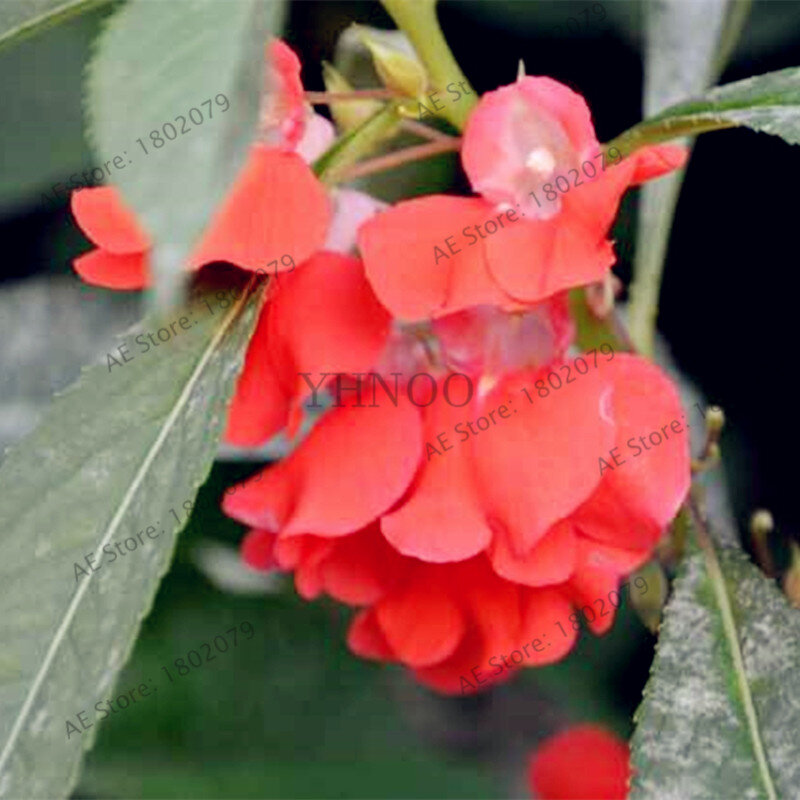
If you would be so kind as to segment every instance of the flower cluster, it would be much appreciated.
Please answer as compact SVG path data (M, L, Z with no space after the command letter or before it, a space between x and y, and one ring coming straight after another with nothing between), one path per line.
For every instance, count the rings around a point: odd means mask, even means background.
M521 391L565 364L574 348L574 332L565 291L605 279L615 259L608 232L626 188L679 167L686 153L671 145L643 148L543 204L532 194L544 184L602 154L585 101L571 89L549 78L525 77L483 96L467 121L460 158L476 196L429 195L387 207L357 192L325 188L308 165L336 135L331 125L305 104L297 57L280 41L268 48L268 96L263 108L261 138L189 260L189 270L221 261L252 272L288 253L298 269L277 272L248 350L229 415L226 439L238 445L260 444L284 428L295 431L310 390L307 374L337 376L338 401L289 455L239 486L224 500L225 513L249 526L242 555L252 567L293 571L298 591L309 599L324 593L358 609L349 632L349 645L359 656L404 664L424 683L443 692L460 692L471 668L533 639L547 626L616 588L622 578L647 559L689 489L689 454L685 437L671 440L621 471L597 472L597 456L681 413L677 391L656 365L622 353L536 403L513 403ZM111 288L136 289L149 285L148 238L115 188L78 190L72 200L73 213L97 249L74 262L84 280ZM478 418L505 404L507 413L499 424L443 456L431 456L425 444L466 419ZM383 376L398 390L392 401L361 403L357 378L366 373ZM476 391L459 407L445 401L444 382L455 372L468 376ZM560 660L572 647L578 632L570 634L525 662L536 665ZM409 379L422 372L432 377L428 396L409 398ZM614 619L610 614L589 624L595 633L605 632ZM458 248L453 236L468 231L475 241Z

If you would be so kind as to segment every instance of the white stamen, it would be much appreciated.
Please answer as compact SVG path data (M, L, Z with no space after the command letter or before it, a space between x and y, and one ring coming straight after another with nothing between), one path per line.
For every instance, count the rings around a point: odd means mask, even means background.
M527 168L538 173L548 175L552 173L556 165L556 162L551 152L546 147L538 147L529 152L525 162Z

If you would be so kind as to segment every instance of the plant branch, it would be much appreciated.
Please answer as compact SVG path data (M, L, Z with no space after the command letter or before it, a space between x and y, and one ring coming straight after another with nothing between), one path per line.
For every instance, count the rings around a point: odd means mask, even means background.
M473 91L455 59L444 37L436 15L435 0L380 0L401 30L407 35L431 78L432 91L444 92L449 84L463 84L464 95L458 102L448 103L440 113L460 131L464 128L469 113L476 102L477 95Z
M373 89L367 89L355 90L344 92L323 92L309 91L305 92L305 99L310 103L314 105L327 105L332 102L355 101L368 99L391 100L404 98L400 94L389 89L377 88Z
M454 137L440 131L432 127L408 118L402 120L401 127L414 134L423 138L433 141L457 141L459 137Z
M424 144L407 148L385 155L366 160L336 173L336 180L344 182L378 172L393 169L403 164L434 156L443 153L456 151L460 148L461 140L454 137L450 137L443 141L434 141Z

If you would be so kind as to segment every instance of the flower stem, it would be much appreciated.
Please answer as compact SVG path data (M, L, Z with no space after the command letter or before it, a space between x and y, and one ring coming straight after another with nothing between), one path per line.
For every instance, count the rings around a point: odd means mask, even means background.
M354 101L369 99L390 100L404 97L393 90L376 88L378 89L367 89L355 90L344 92L323 92L307 91L304 95L306 100L313 105L328 105L333 102Z
M462 95L457 101L447 103L439 113L455 126L459 131L463 129L470 111L476 102L477 96L470 86L454 57L443 35L435 10L436 0L380 0L401 30L406 33L427 70L432 82L431 89L435 92L445 92L448 85L454 84L459 85Z
M461 139L449 136L447 140L435 141L420 145L410 147L364 161L345 169L337 171L336 179L343 182L375 173L395 168L403 164L437 155L446 152L457 151L460 147Z
M422 138L433 141L459 141L459 138L451 136L423 123L405 118L401 124L402 128Z

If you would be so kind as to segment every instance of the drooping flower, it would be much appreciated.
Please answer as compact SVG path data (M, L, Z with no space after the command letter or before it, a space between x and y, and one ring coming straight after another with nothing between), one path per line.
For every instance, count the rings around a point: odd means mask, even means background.
M299 406L309 390L297 377L298 372L342 372L369 369L383 348L389 325L389 316L376 301L357 259L336 254L354 250L356 227L383 205L364 194L350 190L338 191L330 198L305 161L317 157L330 143L334 132L328 121L312 112L304 97L298 58L282 41L274 40L268 47L266 90L261 116L261 141L254 144L240 173L188 261L191 270L216 262L226 262L242 269L281 277L270 289L270 296L251 341L229 415L226 440L244 446L261 444L291 422L299 422ZM114 289L142 289L151 286L149 263L150 239L115 187L99 187L74 192L70 203L78 223L98 248L75 259L75 269L86 282Z
M604 155L595 134L588 107L581 95L547 77L521 77L517 82L485 94L468 119L461 152L463 166L478 198L434 195L403 201L364 224L358 239L369 278L379 298L398 319L417 320L487 303L510 309L536 302L563 290L600 281L616 260L608 233L625 190L632 186L657 177L683 165L686 149L671 145L644 147L622 160L618 151Z
M533 800L625 800L628 794L628 784L630 776L630 755L627 743L607 729L597 725L584 724L570 727L545 741L535 752L530 760L528 770L528 782Z
M290 271L323 247L331 221L331 204L324 188L306 162L323 152L334 138L331 123L314 114L304 99L299 59L285 43L276 39L267 46L265 90L260 119L261 140L253 145L243 167L188 260L187 267L193 270L220 260L252 272L261 269L271 274ZM148 260L151 241L115 186L106 186L78 190L71 195L71 209L79 225L97 248L73 261L77 273L88 283L114 289L143 289L152 285Z
M516 313L502 319L462 322L461 330L482 330L469 353L469 337L453 338L461 365L476 372L457 375L445 368L452 346L446 337L410 351L384 359L380 372L395 390L376 395L377 383L338 401L290 456L240 486L223 502L225 512L252 528L244 542L244 556L252 566L294 570L299 591L310 598L324 591L346 603L362 607L349 634L350 647L362 656L403 663L427 684L445 692L471 691L508 676L515 668L557 661L571 649L577 635L576 610L589 606L585 619L596 634L609 629L617 603L606 600L624 576L646 560L688 490L689 462L687 437L676 437L627 464L603 471L597 460L636 435L665 425L681 414L677 393L659 369L638 357L610 353L612 358L563 360L564 338L541 324L530 326ZM550 349L515 345L513 333L551 342ZM562 375L565 383L541 396L536 387L552 375ZM431 352L430 372L421 374L419 356ZM502 341L504 359L490 358Z

